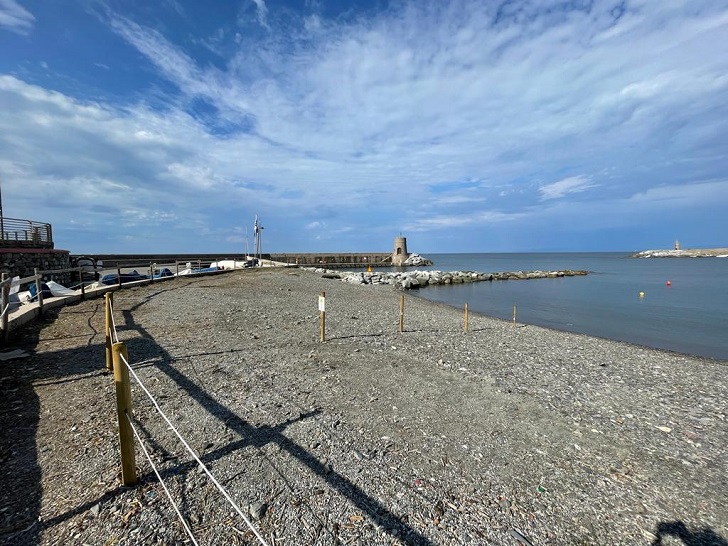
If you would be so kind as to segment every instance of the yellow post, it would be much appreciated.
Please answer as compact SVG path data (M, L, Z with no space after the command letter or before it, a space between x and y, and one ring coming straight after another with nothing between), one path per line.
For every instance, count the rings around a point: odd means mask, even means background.
M131 416L131 396L128 367L124 361L128 362L128 353L124 342L117 342L112 345L113 357L114 376L116 391L117 412L122 473L122 483L126 486L131 486L137 483L135 456L134 434L126 415Z
M106 369L110 371L114 370L112 351L112 331L113 325L112 316L113 294L114 293L108 292L104 294L105 304L105 345L106 365Z
M468 332L469 328L469 310L468 303L465 303L464 312L464 328L465 332Z
M403 333L404 325L404 296L405 295L401 294L400 299L400 306L399 327L399 331Z
M325 342L325 293L326 292L322 291L319 298L320 323L320 340L322 343Z
M515 327L516 323L516 305L514 305L513 310L513 324Z

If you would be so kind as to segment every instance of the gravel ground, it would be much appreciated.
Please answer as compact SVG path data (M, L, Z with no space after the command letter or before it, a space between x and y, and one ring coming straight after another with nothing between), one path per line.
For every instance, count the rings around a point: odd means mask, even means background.
M127 343L131 364L169 417L270 545L453 545L458 544L549 545L728 545L728 443L726 363L471 315L469 332L463 332L462 312L406 294L404 333L398 331L400 293L387 286L353 286L299 269L257 269L199 278L183 278L115 293L114 314L120 340ZM0 363L0 471L0 544L170 545L191 543L142 451L137 447L138 486L120 487L113 378L104 371L103 300L97 298L54 311L23 330L13 344L31 352L31 357ZM256 538L184 449L138 386L133 385L134 423L199 544L257 544ZM326 290L327 343L319 343L318 295Z

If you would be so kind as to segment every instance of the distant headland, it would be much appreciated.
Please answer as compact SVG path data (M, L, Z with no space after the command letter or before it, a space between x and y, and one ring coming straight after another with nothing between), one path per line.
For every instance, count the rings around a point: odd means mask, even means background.
M632 257L639 258L654 258L677 257L699 258L706 257L717 257L728 258L728 247L724 247L720 248L690 249L680 249L680 248L665 250L646 250L632 254Z

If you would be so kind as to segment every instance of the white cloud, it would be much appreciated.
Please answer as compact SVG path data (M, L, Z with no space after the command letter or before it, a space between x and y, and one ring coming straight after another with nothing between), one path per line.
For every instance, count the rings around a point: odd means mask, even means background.
M596 1L589 12L573 4L556 9L538 2L518 4L523 12L496 14L496 4L471 2L405 2L378 12L326 20L319 9L297 14L281 23L279 13L269 13L264 0L254 0L258 22L252 32L229 28L213 33L217 56L234 48L236 53L210 61L202 37L182 38L164 25L142 24L132 14L108 16L112 30L151 63L143 69L173 84L174 91L139 88L124 106L116 106L114 93L93 103L24 82L19 76L0 76L0 165L7 165L16 188L32 182L47 189L64 187L66 210L107 206L120 209L117 197L129 192L128 221L203 224L211 233L229 210L230 217L282 209L275 221L293 223L279 236L293 238L324 225L327 231L435 231L447 227L526 222L570 203L568 197L627 205L630 196L660 196L661 187L689 187L696 165L705 179L725 170L727 58L713 52L728 49L728 35L723 31L728 9L703 1L687 12L682 2L644 2L615 18L610 6ZM435 185L460 180L480 180L477 191L434 192ZM201 102L213 113L194 118L190 104ZM483 203L498 197L500 210L483 212ZM119 67L105 59L104 75L118 73ZM275 237L274 221L265 236ZM165 101L163 110L147 105ZM583 174L562 179L564 172Z
M267 20L268 10L264 0L251 0L255 3L258 21L260 25L264 27L269 28Z
M585 192L583 191L597 186L597 184L593 183L589 177L582 175L569 177L553 183L541 186L539 189L543 200L554 199L561 198L569 194Z
M35 17L15 0L0 0L0 28L3 27L20 34L28 34L32 28L35 21Z

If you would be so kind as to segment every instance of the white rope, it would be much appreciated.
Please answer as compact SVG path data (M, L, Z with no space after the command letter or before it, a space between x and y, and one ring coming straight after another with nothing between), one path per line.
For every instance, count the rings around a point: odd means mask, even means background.
M126 359L120 354L121 360L126 364L127 368L138 384L148 397L159 413L195 460L204 471L213 483L224 496L229 503L241 517L263 546L270 546L267 542L223 487L219 483L185 440L172 423L164 413L152 395L143 384L140 379Z
M132 420L129 414L125 412L125 415L144 453L160 483L173 507L192 542L195 546L199 546L189 526L172 497L170 492L161 477L148 452L144 445L141 437L134 425Z
M116 343L120 342L119 341L118 334L115 323L114 316L113 304L110 299L109 303L110 309L110 313L112 324L112 328L114 336L116 339Z
M0 319L1 319L5 316L8 311L10 305L8 302L0 315Z

